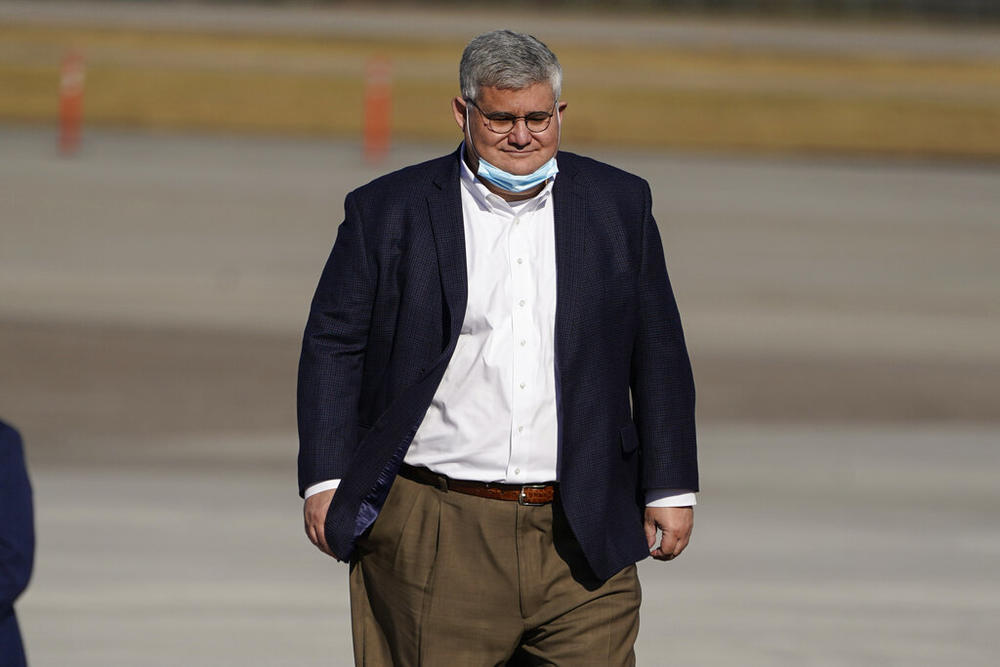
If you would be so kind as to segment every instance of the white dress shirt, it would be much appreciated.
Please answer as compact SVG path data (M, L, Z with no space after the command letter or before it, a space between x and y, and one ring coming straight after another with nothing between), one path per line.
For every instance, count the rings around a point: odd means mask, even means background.
M556 267L552 189L554 178L533 198L511 203L489 191L461 159L461 190L467 261L468 299L459 341L429 408L408 449L404 461L412 466L422 466L454 479L525 484L558 481L558 430L555 384L554 332L556 305ZM695 494L685 490L647 489L646 506L694 506ZM331 480L308 487L305 496L336 487L340 480Z

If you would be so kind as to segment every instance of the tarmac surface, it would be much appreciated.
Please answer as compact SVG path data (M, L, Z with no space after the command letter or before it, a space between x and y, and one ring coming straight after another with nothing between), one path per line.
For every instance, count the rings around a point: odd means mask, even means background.
M638 653L641 665L993 665L998 652L1000 529L1000 351L999 174L995 167L612 152L571 146L649 178L698 381L702 483L693 542L680 560L640 565L645 597ZM90 131L77 158L57 158L53 131L0 125L0 412L23 431L36 497L38 548L35 577L17 608L33 666L351 664L345 569L316 551L303 536L295 478L294 388L298 341L312 289L340 222L345 192L381 172L452 150L453 146L398 145L383 165L364 165L353 142Z

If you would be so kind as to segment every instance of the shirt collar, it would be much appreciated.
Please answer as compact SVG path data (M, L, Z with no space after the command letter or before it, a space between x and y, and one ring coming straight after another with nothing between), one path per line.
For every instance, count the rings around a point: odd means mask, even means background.
M485 210L492 211L503 211L509 213L513 212L513 207L501 197L490 191L471 170L464 158L465 154L465 141L460 147L458 158L460 163L460 176L463 187L470 193L478 205ZM543 189L533 197L517 203L518 207L523 206L530 210L536 209L543 205L544 201L550 197L556 175L547 180Z

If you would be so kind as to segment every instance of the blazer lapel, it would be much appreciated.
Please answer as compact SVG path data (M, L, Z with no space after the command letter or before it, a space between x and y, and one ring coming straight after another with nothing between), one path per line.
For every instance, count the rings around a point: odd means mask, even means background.
M564 169L560 158L560 170L553 187L554 227L556 251L557 295L555 342L558 364L559 350L566 352L576 324L577 301L580 293L580 272L584 270L583 263L586 216L585 195L576 179L576 172L570 168Z
M453 344L460 332L466 308L468 287L467 276L465 239L461 199L458 157L457 153L452 168L441 172L434 180L434 189L427 197L429 215L432 227L450 328L449 344Z

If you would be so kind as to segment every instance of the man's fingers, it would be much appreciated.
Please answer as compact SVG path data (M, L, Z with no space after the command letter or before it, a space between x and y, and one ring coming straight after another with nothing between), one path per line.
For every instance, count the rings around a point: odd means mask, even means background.
M679 556L681 552L685 549L690 540L690 532L684 536L677 540L672 551L673 557Z
M309 523L307 533L311 542L322 551L328 555L332 555L325 538L325 522L317 521L313 516L313 521Z
M319 549L328 555L333 555L326 541L324 533L325 532L323 526L315 528L316 539L314 543Z
M650 549L650 554L654 559L661 560L669 560L673 558L675 546L678 540L676 536L669 529L665 529L649 516L644 523L648 545ZM659 544L656 546L656 540L658 528L660 533L659 540Z
M656 550L651 551L651 555L654 559L661 560L670 560L675 557L674 549L677 542L676 537L667 531L662 531L660 543Z
M304 525L307 536L312 543L316 546L322 548L322 530L320 525L316 518L307 508L304 518Z
M655 523L647 518L644 522L644 527L648 548L652 550L656 542L657 527Z
M681 554L688 544L690 540L690 533L679 536L669 531L662 532L661 541L659 547L651 552L651 556L659 560L671 560Z
M651 555L654 559L666 561L671 560L680 554L686 547L690 538L693 521L693 512L690 507L668 508L660 508L646 507L644 527ZM661 533L659 545L654 549L656 528L659 528Z
M313 524L309 526L307 533L311 542L324 553L338 560L340 560L333 551L329 548L325 538L325 525L321 523L322 524Z
M307 535L312 544L317 547L322 548L322 544L319 539L317 531L313 525L307 525L306 530Z
M315 546L328 555L337 558L327 544L325 536L325 520L335 492L334 489L318 493L306 499L303 511L305 530L308 538Z

